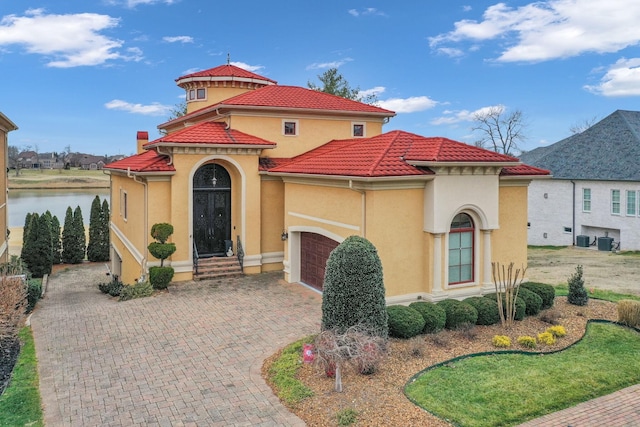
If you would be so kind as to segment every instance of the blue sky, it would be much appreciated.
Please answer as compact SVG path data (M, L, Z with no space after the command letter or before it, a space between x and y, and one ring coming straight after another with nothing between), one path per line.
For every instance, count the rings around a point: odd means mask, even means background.
M173 107L184 99L184 92L175 85L175 79L188 73L225 64L229 53L232 63L287 85L305 86L328 68L336 66L353 87L375 92L382 106L398 113L383 130L401 129L427 136L443 136L472 144L479 137L471 132L473 113L491 107L503 108L505 114L520 109L525 116L527 140L521 146L525 151L569 137L571 127L602 118L618 109L638 110L640 97L640 2L636 0L607 0L489 1L361 1L327 0L320 2L290 1L98 0L0 0L0 110L20 127L9 136L11 146L37 148L39 152L70 150L102 154L134 154L136 130L148 130L152 139L158 137L156 126L167 120Z

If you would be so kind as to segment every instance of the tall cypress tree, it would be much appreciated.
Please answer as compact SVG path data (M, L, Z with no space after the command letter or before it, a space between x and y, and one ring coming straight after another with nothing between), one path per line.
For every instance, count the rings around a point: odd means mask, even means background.
M102 243L101 247L102 261L108 261L110 258L110 212L108 200L104 199L102 204L101 215L102 237Z
M62 254L61 252L62 248L62 244L60 238L61 227L57 216L53 216L51 222L51 229L52 251L52 264L59 264L62 262L61 258Z
M25 261L25 257L29 250L29 246L30 242L28 238L29 236L29 230L31 223L33 213L27 213L25 217L25 221L23 229L23 239L21 253L20 257Z
M38 213L31 213L26 215L29 220L28 225L25 226L23 230L25 230L23 236L23 244L21 252L21 257L24 262L29 270L31 269L36 260L36 257L34 253L35 244L37 233L37 225L39 217Z
M84 260L86 251L86 238L85 231L82 214L80 206L77 206L73 214L73 223L74 231L76 242L76 263L80 263Z
M96 195L92 203L91 207L89 227L89 242L87 248L87 259L92 262L102 261L101 256L102 234L102 214L101 212L102 208L99 196Z
M33 258L28 267L33 276L37 278L42 277L46 274L50 274L52 270L52 244L50 222L50 217L45 214L40 216L37 220L33 221L30 228L30 235L34 235L34 245L32 249Z
M69 206L66 211L63 229L62 232L62 261L65 263L78 263L74 262L75 258L75 242L74 231L73 212L70 206Z

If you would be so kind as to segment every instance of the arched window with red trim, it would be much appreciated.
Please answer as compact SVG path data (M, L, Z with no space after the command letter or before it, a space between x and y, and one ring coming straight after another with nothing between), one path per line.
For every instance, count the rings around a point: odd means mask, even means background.
M472 282L474 281L474 226L472 218L467 214L461 213L455 216L451 224L449 235L448 268L448 283L451 285Z

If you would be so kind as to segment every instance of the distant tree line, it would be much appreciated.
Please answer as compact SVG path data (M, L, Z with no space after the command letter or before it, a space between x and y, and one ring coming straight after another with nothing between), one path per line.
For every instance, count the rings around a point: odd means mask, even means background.
M89 228L89 242L87 246L85 230L81 208L77 206L73 211L71 207L67 208L62 230L58 218L47 211L43 214L33 213L28 213L25 218L21 256L22 260L33 277L42 277L46 274L50 274L54 264L77 264L83 262L86 256L87 260L93 262L109 261L109 206L106 199L101 203L98 195L92 203Z

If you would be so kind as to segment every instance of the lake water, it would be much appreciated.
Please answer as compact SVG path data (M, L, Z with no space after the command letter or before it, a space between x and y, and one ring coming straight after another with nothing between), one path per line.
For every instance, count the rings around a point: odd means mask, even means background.
M62 227L64 223L67 208L71 207L73 211L79 205L81 209L84 223L88 225L91 212L91 205L96 195L100 196L101 204L104 199L110 200L110 193L108 188L101 189L79 190L72 189L58 190L9 190L8 201L9 227L23 227L25 219L27 213L34 213L42 214L48 210L57 217Z

